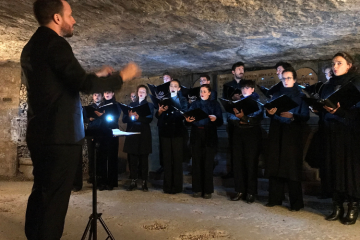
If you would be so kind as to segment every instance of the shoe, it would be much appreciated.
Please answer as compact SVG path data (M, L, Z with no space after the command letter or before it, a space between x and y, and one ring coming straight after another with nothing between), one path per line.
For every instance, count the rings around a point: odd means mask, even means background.
M195 198L197 198L201 197L202 193L200 192L195 192L195 194L194 192L192 196Z
M282 205L282 203L277 204L268 202L265 206L268 207L272 207Z
M225 179L233 178L234 177L232 172L228 172L228 173L224 175L220 178Z
M158 174L162 174L164 171L163 167L161 167L154 173Z
M112 191L114 187L109 185L106 185L106 189L110 191Z
M343 203L339 204L341 203L333 203L333 212L325 218L325 220L330 221L335 221L340 219L343 218L344 212L344 210Z
M72 191L74 192L78 192L83 188L73 187Z
M93 183L93 179L92 178L88 178L87 181L88 184L92 184Z
M292 212L297 212L301 210L303 208L299 208L291 207L289 210Z
M244 197L244 194L239 192L238 193L237 192L235 196L231 198L231 201L238 201Z
M98 187L99 191L103 191L106 190L106 185L101 185Z
M204 194L203 198L206 199L211 199L212 195L211 193L209 194Z
M345 217L346 218L340 218L341 223L345 225L352 225L356 223L357 218L359 214L359 202L351 202L349 203L348 204L348 211Z
M132 191L137 189L137 179L132 179L131 183L126 190L128 191Z
M255 195L249 194L247 194L246 198L246 202L250 204L254 202L255 200Z
M148 192L147 181L144 180L142 184L142 189L144 192Z

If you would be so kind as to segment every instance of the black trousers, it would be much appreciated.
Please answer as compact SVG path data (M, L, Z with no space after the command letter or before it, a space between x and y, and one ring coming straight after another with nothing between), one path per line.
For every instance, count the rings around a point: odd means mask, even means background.
M103 185L107 185L113 187L118 187L118 155L119 139L115 137L110 138L103 138L100 140L99 153L99 157L97 160L97 169L98 173L97 174L99 178L99 184Z
M208 140L206 138L205 129L197 129L196 131L192 131L191 135L192 134L196 134L194 141L192 144L192 188L193 192L201 192L207 194L214 193L213 176L213 170L214 160L216 149L215 151L214 147L207 146Z
M88 170L89 178L92 179L94 175L93 168L94 168L94 164L95 146L95 141L93 139L89 138L86 139L87 144L88 156Z
M82 157L81 157L78 162L76 173L74 179L73 188L75 188L79 190L82 189L83 185L83 169L82 165L83 161Z
M230 162L227 163L227 167L228 173L233 173L233 160L233 136L234 126L230 123L229 122L226 129L228 134L228 139L230 155Z
M262 139L261 126L255 126L250 128L243 128L235 127L233 133L233 169L235 189L236 192L246 193L254 195L258 194L257 193L257 174L261 144Z
M138 179L139 177L139 170L141 173L141 179L147 181L148 177L148 158L149 154L135 154L129 153L130 154L128 154L130 166L129 164L130 170L130 178L133 179Z
M170 138L166 137L161 137L160 140L162 149L163 159L165 159L164 163L164 177L163 188L164 192L169 193L179 193L183 191L183 171L182 167L183 157L183 137Z
M67 212L69 200L76 170L82 154L82 145L44 145L28 142L30 152L33 165L34 184L28 202L26 213L25 229L26 237L30 240L59 240L63 233L65 218Z
M293 181L285 178L271 177L269 179L269 203L274 204L282 204L284 193L285 184L287 183L288 189L289 191L290 207L295 209L299 209L304 207L303 196L301 182L299 181Z

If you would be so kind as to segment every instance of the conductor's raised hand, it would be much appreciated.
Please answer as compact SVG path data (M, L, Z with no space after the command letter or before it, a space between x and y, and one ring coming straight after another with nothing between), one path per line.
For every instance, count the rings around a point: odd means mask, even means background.
M277 109L278 108L274 108L270 109L266 109L267 113L270 115L274 115L276 113Z
M98 117L102 116L105 112L105 110L101 113L98 111L94 111L94 112Z
M332 108L325 105L326 106L323 106L324 109L330 113L333 114L340 108L340 104L338 101L337 106L337 108Z
M185 119L187 122L191 122L195 121L195 117L192 117L188 116L190 117L185 117Z
M216 122L217 117L214 115L209 115L210 121L214 122L215 120Z
M120 75L123 81L125 82L141 76L141 70L138 65L133 62L129 62L120 72Z
M115 71L112 67L108 66L103 66L99 71L95 73L98 77L106 77L110 75Z
M236 108L233 108L234 113L237 118L242 119L240 118L244 117L244 112L243 114L242 108L239 112Z

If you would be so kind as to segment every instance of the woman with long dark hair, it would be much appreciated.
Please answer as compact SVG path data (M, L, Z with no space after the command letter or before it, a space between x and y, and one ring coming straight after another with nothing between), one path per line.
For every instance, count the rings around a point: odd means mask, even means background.
M331 221L339 220L346 225L350 225L355 223L359 212L360 188L360 102L352 106L347 106L344 104L337 103L337 107L333 108L325 106L321 114L324 121L325 155L325 162L328 188L332 189L333 193L333 212L325 219ZM360 87L360 76L356 71L352 57L347 52L340 52L335 54L332 60L332 68L334 76L323 87L320 98L325 99L336 90L351 82L359 89ZM348 200L348 211L345 217L343 203Z
M153 119L154 112L154 108L153 104L147 102L148 88L144 85L139 85L137 88L137 93L138 97L136 101L129 104L129 106L134 107L139 105L148 104L151 114L145 117L144 116L140 116L135 112L129 111L128 113L124 112L122 121L127 124L126 132L140 132L140 134L131 135L126 137L123 150L126 153L128 153L130 169L130 177L132 180L130 186L126 189L129 191L135 190L137 186L138 173L140 169L142 181L142 190L146 192L148 189L147 185L148 171L148 158L150 153L152 153L152 139L150 125Z

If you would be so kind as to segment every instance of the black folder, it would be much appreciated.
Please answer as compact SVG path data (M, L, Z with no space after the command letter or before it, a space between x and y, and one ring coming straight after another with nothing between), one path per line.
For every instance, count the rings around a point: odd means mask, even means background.
M131 107L125 104L120 103L120 107L126 114L130 111L135 112L140 116L143 117L147 117L145 116L151 115L151 111L148 104L147 103L145 104L139 105L135 107Z
M219 98L220 101L226 111L232 114L234 114L233 108L235 108L240 112L241 109L246 116L255 112L259 110L258 102L250 97L246 97L246 98L236 101L232 101L221 98Z
M264 95L269 98L271 96L268 96L268 93L269 89L263 86L257 85L257 86Z
M209 115L199 108L192 110L184 113L182 114L186 117L194 117L195 119L195 121L199 121L205 119L209 117Z
M223 92L225 93L224 95L227 99L231 99L234 94L239 94L241 95L242 93L240 88L235 88L231 86L224 85L223 88Z
M341 107L349 108L351 107L360 101L360 93L356 86L353 83L349 82L337 90L335 91L329 96L325 99L322 99L318 101L321 103L329 107L333 108L337 108L337 103L339 102Z
M102 113L105 111L105 113L108 112L113 112L117 111L118 110L118 106L116 104L110 103L102 106L101 106L98 108L97 109L91 106L83 106L83 108L86 112L86 116L89 118L98 118L98 117L95 113L95 111ZM115 108L115 111L114 110Z
M308 97L304 96L302 99L314 110L321 111L319 110L323 109L324 103L320 102L319 99L315 98L311 96L312 97Z
M160 105L161 106L170 106L168 107L172 106L172 102L170 98L166 97L160 98L160 99L150 94L150 97L154 105L155 109L158 109L159 107L159 103Z
M276 114L278 114L278 115L282 112L287 112L292 109L298 106L299 105L295 102L289 97L285 95L281 95L281 96L277 98L272 100L264 105L265 108L268 109L277 108L277 110Z
M161 98L161 97L169 94L169 90L170 82L166 82L166 83L161 84L157 86L156 86L152 84L147 84L150 90L152 95L157 97ZM164 94L159 94L159 93L163 93Z
M195 100L200 98L200 87L191 88L187 88L183 86L182 85L181 90L182 95L188 99L195 99Z

